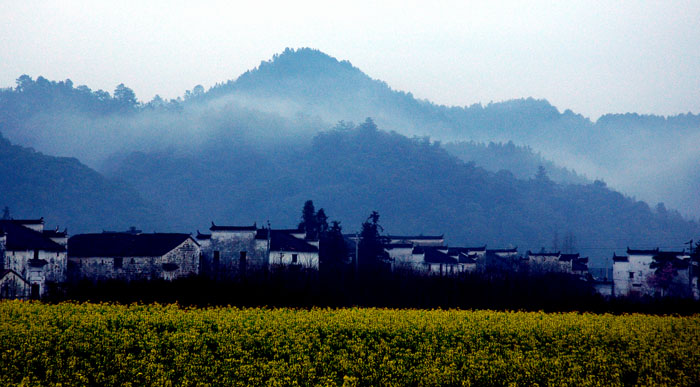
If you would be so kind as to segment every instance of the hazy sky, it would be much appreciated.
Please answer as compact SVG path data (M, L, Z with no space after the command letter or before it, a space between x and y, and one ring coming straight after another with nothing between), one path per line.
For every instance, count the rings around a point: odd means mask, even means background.
M69 78L75 83L112 92L121 81L134 90L140 100L149 100L156 94L173 99L199 83L207 87L236 77L287 48L312 47L351 63L375 79L385 80L392 88L412 92L415 96L448 105L466 105L531 96L546 99L562 110L569 108L593 119L607 112L630 112L663 114L700 113L700 1L595 1L431 2L345 1L337 4L327 1L312 2L110 1L59 1L9 0L0 2L0 87L14 86L17 76L24 74L58 80Z

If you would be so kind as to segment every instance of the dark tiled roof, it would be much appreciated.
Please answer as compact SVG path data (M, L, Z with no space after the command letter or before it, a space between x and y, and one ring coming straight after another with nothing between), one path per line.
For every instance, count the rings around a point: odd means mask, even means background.
M448 250L448 254L451 255L456 255L461 253L478 252L482 251L486 251L486 247L485 245L481 247L450 247Z
M127 230L123 231L119 231L103 230L103 233L121 233L138 234L142 233L142 230L135 228L137 227L132 226Z
M588 269L587 263L581 262L581 260L577 260L572 262L572 270L575 271L587 271Z
M628 256L617 256L614 252L613 258L613 262L628 262Z
M384 247L385 249L389 249L408 248L412 248L413 246L413 244L409 244L403 243L405 244L399 243L395 243L397 244L385 244Z
M268 237L268 229L264 228L256 230L256 234L255 239L262 240L266 240Z
M211 239L211 234L203 234L198 231L200 230L197 230L196 240L206 240Z
M257 229L256 223L251 226L218 226L213 223L215 222L212 222L212 226L210 228L211 231L256 231Z
M424 247L425 255L424 261L428 263L435 263L454 264L458 263L458 260L434 248Z
M652 258L657 259L666 259L677 258L679 257L689 255L683 251L660 251Z
M414 246L412 252L412 254L421 254L425 253L425 247L421 246Z
M28 228L21 225L14 220L0 220L0 233L4 232L7 236L6 249L12 251L37 250L57 252L67 251L65 247L53 241L42 233Z
M394 240L439 240L444 239L444 233L443 235L431 236L425 236L421 235L417 236L406 236L388 235L387 238Z
M459 263L471 264L475 264L477 261L474 259L466 255L462 254L460 254L459 257Z
M69 239L69 257L152 257L161 256L171 251L181 244L191 236L188 234L172 233L135 234L119 233L104 233L100 234L79 234L74 236Z
M559 256L560 254L560 252L546 252L534 253L528 250L527 253L528 256Z
M579 258L580 253L576 253L574 254L561 254L559 260L562 261L573 261Z
M44 220L42 216L41 218L37 219L10 219L5 221L9 221L17 223L15 224L20 224L20 225L24 224L29 225L44 224Z
M318 248L315 246L310 244L303 240L297 238L284 231L272 230L270 236L270 251L281 251L304 252L318 252Z
M627 251L628 256L631 255L653 255L658 254L659 250L658 248L650 250L638 250L630 249L628 246Z

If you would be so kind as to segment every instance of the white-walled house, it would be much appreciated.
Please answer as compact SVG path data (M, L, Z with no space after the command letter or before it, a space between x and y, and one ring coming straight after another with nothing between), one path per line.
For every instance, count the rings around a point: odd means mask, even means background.
M259 228L254 224L250 226L222 226L212 223L210 230L212 234L202 234L198 230L196 240L202 245L202 274L208 277L216 279L228 279L241 275L250 270L261 270L269 268L292 267L319 270L319 241L305 240L306 234L303 230L293 229L280 229L271 231L267 228Z
M431 275L456 275L460 273L460 267L458 259L452 257L447 254L447 250L443 250L433 246L421 246L424 256L424 264L426 268L425 272Z
M306 234L297 230L277 230L259 229L256 238L262 245L267 247L269 254L268 262L272 268L291 267L296 267L302 269L319 270L319 254L318 241L309 241L304 239Z
M37 298L45 296L52 285L59 285L66 282L67 260L67 253L66 244L61 244L66 235L62 233L44 233L44 218L23 220L7 219L0 220L0 270L4 276L18 276L25 282L8 279L0 279L5 285L16 284L20 287L8 293L19 294L27 289L22 283L29 283L29 294L18 298L32 297ZM57 238L58 244L52 237Z
M560 271L567 273L573 273L573 269L574 263L578 261L580 257L580 253L570 254L561 253L559 257L559 267Z
M84 279L97 280L117 279L126 281L143 280L155 280L159 279L170 280L199 274L200 246L189 234L175 233L163 233L143 234L110 232L91 234L79 234L69 238L69 252L68 259L72 278L76 280Z
M561 266L559 262L561 254L560 252L541 252L535 253L528 250L526 257L528 264L535 268L542 270L549 271L561 271Z
M198 234L203 238L209 239L207 243L202 246L202 254L201 261L202 273L215 279L229 279L243 275L248 271L258 271L267 268L269 263L269 258L267 242L256 238L258 231L257 225L245 226L225 226L217 225L212 222L210 235Z
M572 266L571 273L579 277L580 279L587 280L590 278L588 267L589 257L578 257L572 260Z
M650 250L636 250L628 248L626 256L613 255L613 296L644 295L656 296L679 295L692 295L692 280L689 273L690 257L686 252L661 251L657 248Z
M518 253L518 249L517 246L512 248L494 249L488 249L486 250L486 254L493 255L502 258L512 258L517 257Z
M413 251L414 245L410 243L397 243L393 244L388 244L384 245L384 249L390 257L392 270L422 270L421 266L423 262L421 256L420 261L415 261L414 258Z

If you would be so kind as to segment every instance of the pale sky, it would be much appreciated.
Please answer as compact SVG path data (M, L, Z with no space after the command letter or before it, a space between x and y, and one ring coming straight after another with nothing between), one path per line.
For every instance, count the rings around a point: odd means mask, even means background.
M700 113L700 1L515 1L511 2L421 1L270 2L190 1L69 1L5 0L0 3L0 87L14 87L16 78L23 74L55 80L71 79L76 84L112 92L119 82L131 87L143 102L158 94L165 98L175 98L199 83L206 87L234 78L287 48L314 47L340 60L347 60L373 78L387 82L389 86L441 104L460 106L525 97L546 98L562 111L568 108L595 120L602 114L632 112L667 115L687 112Z

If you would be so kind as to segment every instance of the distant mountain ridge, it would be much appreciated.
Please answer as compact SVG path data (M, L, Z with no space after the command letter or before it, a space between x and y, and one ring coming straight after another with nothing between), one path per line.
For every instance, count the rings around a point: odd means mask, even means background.
M477 104L461 107L448 107L413 98L412 94L393 90L385 83L371 78L346 61L339 61L317 50L309 49L286 50L269 61L262 62L259 67L242 75L236 80L214 86L200 97L204 100L223 97L258 98L286 108L286 115L301 113L315 115L329 122L357 120L362 117L373 117L379 127L406 135L426 136L445 142L509 143L529 147L533 154L526 162L530 164L541 158L593 179L603 179L617 189L653 202L663 202L687 215L700 217L700 174L697 167L700 163L700 115L689 113L666 117L632 113L603 115L595 122L568 109L561 112L547 101L525 98L483 105ZM490 154L490 170L507 169L512 160ZM479 165L478 148L471 155L463 148L454 153L466 161L473 161ZM667 156L654 159L652 153Z
M700 152L700 115L688 114L666 117L631 114L613 114L602 116L595 122L569 110L561 112L547 101L529 98L460 107L447 107L414 98L412 94L393 90L384 82L373 79L346 61L339 61L317 50L305 48L287 50L233 80L216 85L208 90L198 86L186 92L183 99L165 101L160 98L140 105L129 88L119 84L113 94L83 86L74 87L70 81L54 82L41 78L20 77L16 88L0 90L0 130L12 141L47 153L77 157L91 166L105 172L112 167L102 165L109 157L134 151L153 153L179 151L197 153L207 144L239 135L248 139L247 146L258 147L260 141L309 142L314 134L327 129L339 121L352 122L372 117L380 128L411 136L425 136L445 142L445 147L462 159L495 171L523 166L513 173L525 179L537 164L544 164L555 181L578 182L584 176L589 180L605 180L610 187L653 203L662 202L688 216L700 216ZM517 160L502 150L512 148L480 146L489 142L507 144L512 141Z
M391 233L426 234L443 233L451 245L488 245L495 248L516 245L523 251L527 249L553 248L553 241L570 233L576 236L578 251L599 257L630 246L678 246L700 231L699 224L684 220L678 213L664 209L653 210L645 203L631 199L609 189L600 181L583 185L564 185L553 182L546 175L531 179L518 179L508 172L492 173L451 156L437 144L379 130L370 120L357 127L342 126L316 135L311 145L290 150L279 147L237 155L211 151L192 157L138 154L126 159L114 173L114 177L127 181L146 196L160 203L167 203L169 212L177 215L176 224L186 229L208 225L210 220L246 224L254 220L284 227L297 224L300 214L300 203L312 198L333 219L341 220L346 231L355 231L373 209L380 212L385 229ZM234 149L241 148L235 143L228 143L223 148Z
M136 191L128 187L124 183L108 179L87 167L74 158L61 158L44 155L31 149L13 145L0 134L0 208L9 207L11 215L18 218L44 217L48 227L59 226L68 228L71 233L91 231L97 233L106 227L125 229L132 225L142 225L146 227L163 226L164 220L157 206L146 202Z

